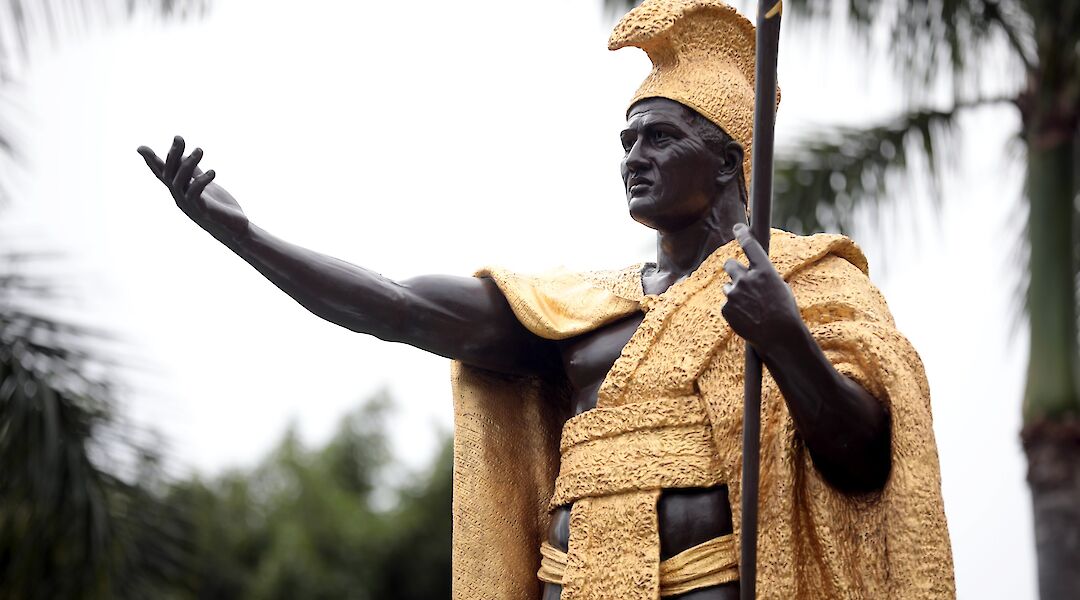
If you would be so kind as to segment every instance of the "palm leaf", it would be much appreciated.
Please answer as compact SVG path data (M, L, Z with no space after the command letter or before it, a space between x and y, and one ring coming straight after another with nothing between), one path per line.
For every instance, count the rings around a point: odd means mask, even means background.
M114 423L113 385L107 380L88 376L94 370L84 351L72 351L64 333L79 330L53 321L44 327L40 319L4 305L0 333L0 467L4 474L0 487L0 577L4 582L0 598L100 597L108 589L117 589L145 577L150 569L128 574L120 567L130 562L131 550L123 535L142 515L130 509L137 487L118 478L91 456L103 453L102 439L123 436ZM172 551L167 536L162 548Z
M951 78L956 93L979 94L977 75L980 59L987 56L986 51L1001 41L1007 44L1016 60L1029 68L1032 63L1031 22L1019 0L847 0L786 0L785 5L791 24L823 26L838 18L864 42L873 45L881 32L888 32L887 54L905 82L933 83L940 74ZM924 86L910 86L917 91Z
M200 16L208 10L210 0L0 0L0 62L0 84L8 82L25 68L33 45L45 40L55 43L70 40L73 35L114 25L141 15L165 19L173 19Z
M25 272L41 268L41 258L23 253L7 253L0 279L0 473L0 593L2 599L141 597L155 597L150 591L179 578L186 555L180 516L155 496L153 484L162 472L153 446L137 438L133 429L124 425L116 410L116 385L107 375L116 367L101 348L112 340L102 332L41 314L41 298L51 297L51 287Z
M0 473L0 599L160 597L154 590L181 576L185 552L183 522L155 495L154 484L161 467L152 446L138 438L131 427L124 426L116 411L116 385L108 375L116 366L103 348L110 339L104 332L58 319L45 310L55 291L50 282L31 274L46 258L38 254L12 250L0 255ZM43 38L57 44L93 27L107 26L142 13L168 18L201 13L207 4L198 0L0 0L0 200L9 188L10 169L18 158L15 108L5 91L25 68L35 43Z
M913 161L921 162L931 175L933 192L937 190L937 175L941 168L942 147L951 142L957 112L956 108L949 110L918 110L907 112L887 122L866 127L842 127L806 135L793 146L780 152L775 164L774 186L775 192L774 224L799 234L823 231L850 232L854 226L855 206L882 209L895 194L896 188L908 184L907 174Z
M642 2L642 0L602 0L602 4L605 11L609 16L615 17L619 17Z
M944 69L960 84L970 68L982 55L986 47L1001 39L1005 40L1017 59L1030 68L1033 63L1032 27L1030 19L1020 0L786 0L784 6L788 24L817 26L830 25L837 17L865 42L871 42L876 32L889 31L889 56L906 80L930 82ZM618 16L639 4L642 0L601 0L608 14ZM734 5L753 15L754 1L734 1Z
M55 44L69 41L74 37L91 30L113 26L138 16L165 19L180 19L202 16L209 8L210 0L0 0L0 207L8 200L10 185L7 171L17 166L20 156L18 150L20 120L12 117L18 108L4 88L17 81L29 63L35 44L45 40Z

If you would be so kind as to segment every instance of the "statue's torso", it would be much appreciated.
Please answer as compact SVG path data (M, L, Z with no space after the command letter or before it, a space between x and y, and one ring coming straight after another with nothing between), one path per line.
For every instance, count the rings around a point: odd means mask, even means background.
M732 532L732 515L726 486L662 491L657 509L659 526L661 561L695 545ZM643 314L639 313L591 332L560 342L560 352L564 368L572 387L572 401L575 416L596 407L598 391L608 372L642 321ZM562 550L567 550L570 533L569 523L570 506L561 506L553 512L548 542ZM718 600L737 597L737 582L718 587L696 590L680 597L685 599ZM545 600L553 600L559 597L559 586L548 585L544 595Z

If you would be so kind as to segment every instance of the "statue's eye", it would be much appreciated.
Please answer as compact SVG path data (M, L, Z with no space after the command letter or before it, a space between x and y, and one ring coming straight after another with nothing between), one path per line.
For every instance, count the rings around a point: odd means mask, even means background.
M655 143L661 144L666 143L672 140L672 136L668 133L664 131L660 130L652 130L652 138Z

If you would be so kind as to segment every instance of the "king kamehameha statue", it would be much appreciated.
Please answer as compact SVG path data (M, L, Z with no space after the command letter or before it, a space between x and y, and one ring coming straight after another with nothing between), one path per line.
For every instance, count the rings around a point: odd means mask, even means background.
M251 223L231 196L198 168L200 148L184 158L184 140L176 138L164 162L145 146L139 150L185 214L313 313L351 330L405 343L453 359L455 429L453 586L455 599L636 600L737 598L744 339L764 361L757 586L759 597L813 600L847 598L910 600L954 597L951 555L942 502L927 383L919 356L896 329L883 297L868 279L866 259L852 240L836 235L797 236L773 229L770 255L748 234L746 205L754 97L754 27L720 0L648 0L621 19L608 47L636 46L647 51L654 67L632 100L620 139L625 152L622 175L630 216L657 233L657 261L610 272L521 274L491 266L470 277L424 276L399 282L278 239Z

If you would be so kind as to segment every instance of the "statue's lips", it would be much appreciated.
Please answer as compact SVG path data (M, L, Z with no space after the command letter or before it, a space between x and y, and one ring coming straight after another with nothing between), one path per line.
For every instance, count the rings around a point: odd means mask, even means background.
M643 178L633 178L628 181L628 190L631 195L635 195L640 193L644 193L650 187L652 183L650 180Z

